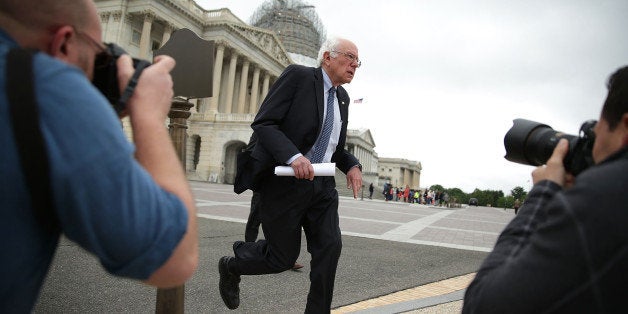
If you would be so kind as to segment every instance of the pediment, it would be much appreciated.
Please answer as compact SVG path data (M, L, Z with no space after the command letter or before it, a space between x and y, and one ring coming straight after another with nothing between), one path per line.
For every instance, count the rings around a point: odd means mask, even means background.
M362 134L362 138L367 142L370 144L372 144L374 148L376 146L370 130L371 129L366 129Z
M230 28L237 32L240 36L246 39L250 42L269 55L278 62L286 66L293 63L283 45L276 34L271 31L246 25L241 25L229 23Z
M349 137L358 138L368 144L372 147L376 146L370 130L371 129L351 129L347 130L347 137Z

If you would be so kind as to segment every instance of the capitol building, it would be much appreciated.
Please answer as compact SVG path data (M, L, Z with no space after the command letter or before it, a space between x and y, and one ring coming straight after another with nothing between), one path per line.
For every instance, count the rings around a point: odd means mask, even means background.
M267 0L260 4L248 23L233 14L228 8L204 9L192 0L95 0L100 16L103 33L103 41L115 43L137 58L152 60L154 53L164 45L177 30L188 29L203 39L214 44L212 83L212 97L192 99L184 99L192 104L191 115L187 121L186 152L185 163L188 180L233 184L236 171L236 155L246 146L252 133L250 126L260 105L272 84L289 64L300 64L318 67L316 60L319 48L326 37L324 26L318 17L314 7L300 0ZM346 149L358 158L363 166L363 179L365 187L371 183L379 189L386 181L396 186L420 187L421 163L399 158L379 158L375 150L375 144L370 129L348 129ZM337 170L336 181L340 188L346 181L344 174ZM123 121L127 133L131 139L129 121ZM347 190L338 188L340 194L349 195Z

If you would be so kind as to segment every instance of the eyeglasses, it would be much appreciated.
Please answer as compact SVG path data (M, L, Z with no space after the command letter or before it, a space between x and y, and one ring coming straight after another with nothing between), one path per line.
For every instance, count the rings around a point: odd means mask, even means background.
M102 43L97 41L87 34L74 28L76 34L84 38L86 38L89 43L96 48L97 53L96 54L95 63L95 67L98 68L108 65L110 61L113 57L110 52L107 46Z
M350 53L342 52L334 50L331 51L334 53L339 53L343 55L349 60L353 63L354 62L356 63L358 68L361 66L361 60L360 60L354 55Z

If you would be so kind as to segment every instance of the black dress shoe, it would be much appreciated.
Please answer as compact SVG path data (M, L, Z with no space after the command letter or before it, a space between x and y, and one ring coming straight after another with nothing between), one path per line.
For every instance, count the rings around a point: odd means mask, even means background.
M237 309L240 303L239 294L239 288L240 276L232 273L228 270L228 262L234 257L223 256L219 261L219 265L218 265L220 277L219 284L219 289L222 299L226 306L230 309Z

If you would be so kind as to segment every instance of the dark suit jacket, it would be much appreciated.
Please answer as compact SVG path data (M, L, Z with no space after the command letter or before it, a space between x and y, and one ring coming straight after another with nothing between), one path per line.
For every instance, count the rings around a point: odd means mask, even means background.
M260 108L252 125L257 142L251 151L246 151L238 156L238 168L234 190L237 194L247 189L256 190L257 186L264 176L273 175L274 166L285 165L285 162L298 153L305 155L313 146L323 125L324 105L324 97L322 68L315 68L298 65L289 65L270 89ZM342 123L339 141L332 158L338 168L344 173L360 162L344 148L347 134L349 97L345 89L339 85L336 93L338 100Z

